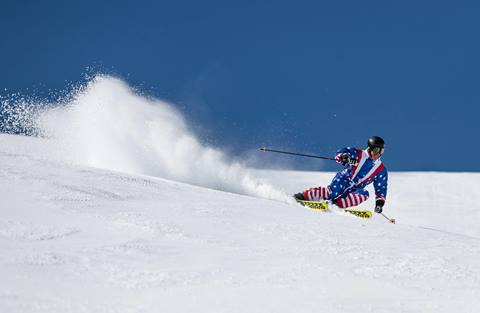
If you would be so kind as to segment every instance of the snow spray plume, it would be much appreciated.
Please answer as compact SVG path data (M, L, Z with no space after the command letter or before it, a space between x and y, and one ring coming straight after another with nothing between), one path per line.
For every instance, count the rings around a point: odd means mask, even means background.
M237 162L230 162L223 152L203 145L189 129L182 115L168 103L136 94L122 80L108 76L96 76L83 88L77 89L67 104L44 111L36 121L43 135L49 137L65 160L79 164L137 174L156 176L226 191L286 201L287 196L278 190L254 177L249 170Z
M37 117L40 113L44 106L37 101L20 97L17 95L11 95L7 98L3 99L0 98L0 131L5 133L26 135L31 136L38 135L39 131L35 122Z

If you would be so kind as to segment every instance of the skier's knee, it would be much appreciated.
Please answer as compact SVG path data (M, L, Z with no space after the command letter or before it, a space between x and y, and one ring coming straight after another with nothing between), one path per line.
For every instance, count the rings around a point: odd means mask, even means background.
M346 196L342 198L337 199L337 203L338 207L342 208L346 208L356 206L368 199L368 196L363 195L355 193L351 193Z

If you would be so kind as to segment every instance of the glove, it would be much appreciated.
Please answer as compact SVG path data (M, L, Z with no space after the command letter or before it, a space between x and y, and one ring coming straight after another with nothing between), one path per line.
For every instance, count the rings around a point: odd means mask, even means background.
M344 167L348 162L349 164L350 158L348 154L344 154L340 156L340 162Z
M374 211L374 212L379 214L382 213L384 204L386 202L383 200L380 199L376 200L376 205Z
M350 158L350 157L347 153L341 155L337 158L338 162L342 164L342 166L345 166L346 164L355 165L357 162L358 161L354 158Z

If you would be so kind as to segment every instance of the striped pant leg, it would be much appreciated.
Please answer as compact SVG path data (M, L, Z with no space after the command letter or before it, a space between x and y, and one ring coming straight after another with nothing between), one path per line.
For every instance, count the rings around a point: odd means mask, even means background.
M341 198L337 198L337 204L339 208L346 208L350 207L357 206L362 203L368 199L369 195L368 191L363 189L360 189L347 194Z
M320 187L315 187L308 189L304 191L304 198L310 201L317 201L324 200L329 198L331 192L329 186L325 187L319 186Z

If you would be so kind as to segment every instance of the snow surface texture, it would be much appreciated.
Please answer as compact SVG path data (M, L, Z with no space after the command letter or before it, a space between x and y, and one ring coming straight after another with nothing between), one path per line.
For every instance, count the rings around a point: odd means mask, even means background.
M0 135L0 188L2 197L0 225L0 312L356 312L477 312L480 308L480 251L479 208L474 197L479 187L479 174L395 173L391 175L391 194L385 213L398 219L395 226L376 214L372 220L364 221L355 217L312 211L294 204L233 194L152 177L133 175L69 164L42 157L35 153L47 140L8 135ZM271 180L289 182L282 187L292 192L310 185L327 182L332 174L289 172L258 172L257 174ZM365 207L371 207L374 200L369 200Z
M446 173L392 173L385 214L398 219L394 226L377 214L368 222L352 216L312 211L285 200L285 196L311 186L328 184L333 174L279 171L254 171L229 160L220 151L203 146L188 129L178 113L165 103L135 95L120 80L99 78L77 94L67 107L46 110L36 123L47 139L0 134L0 312L343 312L480 312L480 206L478 202L480 174ZM360 208L372 209L374 199L370 199Z

